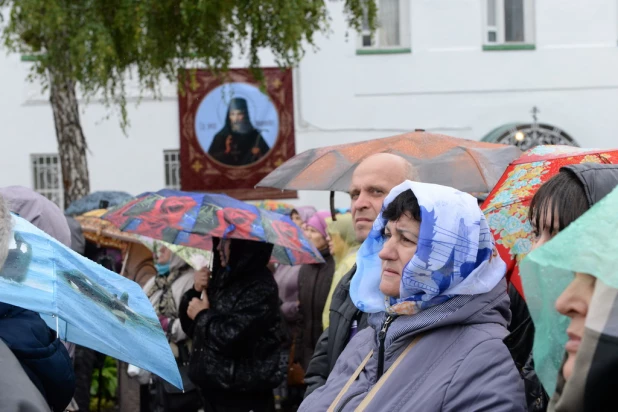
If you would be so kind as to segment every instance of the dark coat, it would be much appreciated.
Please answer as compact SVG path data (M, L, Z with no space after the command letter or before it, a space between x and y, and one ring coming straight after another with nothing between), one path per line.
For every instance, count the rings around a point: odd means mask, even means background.
M307 396L316 389L324 385L338 358L345 348L349 340L350 331L353 320L357 319L359 331L367 327L367 315L356 308L349 295L350 284L356 270L356 264L341 280L333 295L329 317L329 327L322 333L317 344L312 358L306 371L305 382L308 386L305 396Z
M509 286L510 309L512 314L512 319L508 329L510 334L503 340L509 350L517 368L524 381L526 394L526 400L529 412L546 411L549 400L548 396L541 383L535 370L532 355L532 350L534 339L535 328L525 302L515 287Z
M39 390L52 409L58 411L63 411L71 401L75 388L75 377L70 357L65 347L37 313L11 305L0 303L0 337L19 361L24 371Z
M299 303L298 324L296 329L295 360L299 362L306 371L318 341L323 331L322 316L323 311L330 289L335 269L335 264L334 259L328 252L323 255L325 262L317 264L306 264L301 267L298 278Z
M281 322L277 285L267 266L272 252L272 244L232 239L228 268L222 268L216 246L219 239L214 239L214 253L213 276L207 290L210 308L200 312L193 321L186 315L190 300L201 296L194 288L186 292L181 301L179 313L183 330L194 339L190 365L189 378L201 388L208 399L209 393L234 392L262 392L277 387L283 378L279 363L281 340L279 331Z

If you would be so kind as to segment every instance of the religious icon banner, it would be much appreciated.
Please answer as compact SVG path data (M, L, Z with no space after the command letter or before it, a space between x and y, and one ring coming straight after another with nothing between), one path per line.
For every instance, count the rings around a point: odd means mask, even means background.
M233 197L244 200L295 198L297 192L253 187L265 176L295 154L295 144L292 71L288 69L262 68L265 79L263 85L256 81L247 69L231 69L224 82L209 70L197 70L194 77L181 75L180 79L184 82L184 92L179 92L180 154L181 190L225 193Z

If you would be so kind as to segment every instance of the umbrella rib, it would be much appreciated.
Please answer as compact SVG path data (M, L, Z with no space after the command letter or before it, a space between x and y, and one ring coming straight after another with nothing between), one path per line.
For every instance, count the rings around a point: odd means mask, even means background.
M470 148L463 146L458 146L462 148L463 148L467 155L471 157L475 164L476 164L480 174L486 187L487 187L487 191L491 192L490 191L494 188L489 187L489 185L484 174L482 173L482 169L480 164L477 160L470 152Z
M483 214L486 214L503 208L509 206L526 201L531 200L529 199L517 199L517 200L506 203L501 203L499 207L495 207L484 209L482 209Z

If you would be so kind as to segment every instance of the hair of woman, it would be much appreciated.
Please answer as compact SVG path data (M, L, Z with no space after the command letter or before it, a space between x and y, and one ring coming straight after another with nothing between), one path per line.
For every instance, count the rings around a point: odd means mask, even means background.
M552 235L561 231L587 211L590 207L587 200L584 188L578 178L571 172L567 170L562 170L541 186L534 196L530 204L529 211L529 219L536 231L540 231L544 226L546 221L552 222L552 226L547 229ZM557 215L558 227L553 224ZM549 220L545 219L549 216Z
M411 190L406 190L398 195L386 208L382 213L383 218L389 221L396 221L403 215L407 214L416 221L421 221L421 213L420 206L416 197Z

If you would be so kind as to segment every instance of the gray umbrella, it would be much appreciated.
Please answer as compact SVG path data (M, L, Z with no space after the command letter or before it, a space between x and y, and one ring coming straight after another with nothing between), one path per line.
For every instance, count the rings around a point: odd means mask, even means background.
M292 190L311 190L348 191L354 169L365 158L378 153L390 153L403 157L413 165L419 181L449 186L465 192L489 192L498 181L509 163L520 156L521 152L517 147L506 145L482 142L417 131L401 135L347 144L311 149L299 154L288 160L260 181L256 186Z
M74 216L81 215L90 211L98 209L104 209L119 205L134 197L125 192L117 191L97 191L72 202L65 211L65 214L69 216Z

